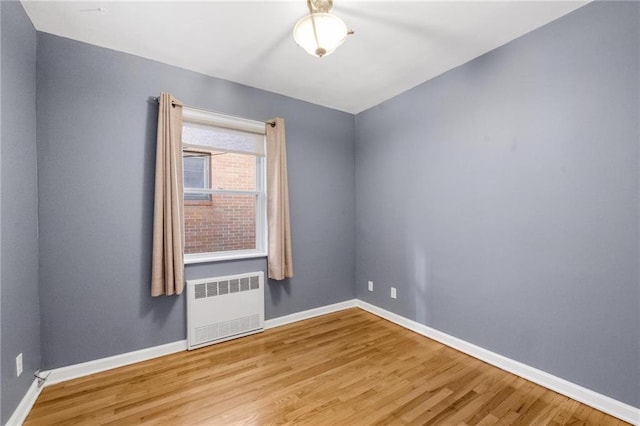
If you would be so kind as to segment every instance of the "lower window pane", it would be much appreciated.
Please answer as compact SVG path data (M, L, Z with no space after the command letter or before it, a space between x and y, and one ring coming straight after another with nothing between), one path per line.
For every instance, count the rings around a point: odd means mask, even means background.
M184 219L185 225L185 254L207 253L214 252L256 249L256 196L251 194L245 195L226 195L216 194L211 196L211 200L193 200L185 199Z

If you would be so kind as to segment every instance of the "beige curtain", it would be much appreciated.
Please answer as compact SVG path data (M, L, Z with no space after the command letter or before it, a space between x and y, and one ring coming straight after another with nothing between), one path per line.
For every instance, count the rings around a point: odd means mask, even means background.
M167 93L161 93L159 100L156 163L154 217L151 296L180 294L184 286L184 272L183 197L182 144L181 140L182 128L182 103Z
M293 266L290 225L288 188L285 125L283 118L275 118L275 126L266 123L267 157L267 192L268 198L267 203L268 237L268 277L275 280L282 280L293 276Z

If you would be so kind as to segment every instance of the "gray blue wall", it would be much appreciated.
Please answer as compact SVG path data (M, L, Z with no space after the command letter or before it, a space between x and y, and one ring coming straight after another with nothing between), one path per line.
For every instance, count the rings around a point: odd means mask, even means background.
M639 85L640 4L636 2L592 3L548 25L356 116L356 293L359 298L429 326L635 406L640 406L639 227ZM398 288L398 300L389 299L389 286ZM367 280L374 280L375 292L367 291Z
M259 120L282 116L286 122L295 277L287 282L269 282L266 291L266 319L354 298L355 231L354 226L354 121L351 115L137 57L38 32L37 90L40 251L40 281L43 369L59 367L180 340L186 338L185 297L150 297L150 271L157 104L149 99L166 90L189 105ZM265 259L186 266L187 279L266 269Z
M39 300L38 289L38 234L36 144L36 32L19 2L0 2L1 18L0 32L1 46L1 73L0 84L2 92L1 102L0 185L0 221L2 232L0 240L1 265L0 278L2 289L0 305L1 327L1 386L2 390L0 423L5 423L20 401L33 381L33 374L40 366ZM24 371L20 377L16 377L16 355L23 353Z
M150 298L149 283L156 104L149 99L167 90L188 104L256 119L285 116L287 126L292 224L296 278L284 283L269 282L266 293L267 319L353 298L359 298L635 406L640 406L640 288L638 271L640 214L639 84L640 4L611 2L591 4L563 18L355 117L300 101L117 52L34 31L19 3L0 2L0 149L1 423L5 422L27 390L35 368L54 368L185 339L185 297ZM187 279L266 269L264 259L187 266ZM25 373L15 379L15 355L25 354ZM390 285L398 287L398 300L388 298ZM375 292L366 291L366 280L375 281Z

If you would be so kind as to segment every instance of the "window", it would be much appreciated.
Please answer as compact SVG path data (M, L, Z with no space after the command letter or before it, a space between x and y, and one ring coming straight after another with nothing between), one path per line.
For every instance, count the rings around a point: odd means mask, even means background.
M206 190L211 188L210 183L210 160L211 154L208 152L200 152L183 149L183 162L184 184L184 188L202 189ZM193 193L189 193L185 192L185 200L211 200L211 194Z
M225 116L185 107L183 111L183 128L182 132L183 150L184 198L185 263L193 263L249 257L266 256L266 205L265 176L265 146L264 123Z

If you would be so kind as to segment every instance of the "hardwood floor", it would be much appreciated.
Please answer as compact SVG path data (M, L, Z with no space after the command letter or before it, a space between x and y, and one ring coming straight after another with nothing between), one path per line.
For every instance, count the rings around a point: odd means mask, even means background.
M389 424L452 425L624 425L622 421L449 348L361 310L355 308L269 330L260 334L188 352L179 353L44 388L24 425L79 424L146 424L213 425L241 424L360 425Z

